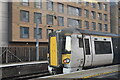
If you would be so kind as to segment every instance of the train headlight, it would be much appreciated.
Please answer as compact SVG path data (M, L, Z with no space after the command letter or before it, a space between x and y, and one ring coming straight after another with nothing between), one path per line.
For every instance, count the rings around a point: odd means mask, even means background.
M62 61L65 63L70 63L70 59L68 58L67 58Z

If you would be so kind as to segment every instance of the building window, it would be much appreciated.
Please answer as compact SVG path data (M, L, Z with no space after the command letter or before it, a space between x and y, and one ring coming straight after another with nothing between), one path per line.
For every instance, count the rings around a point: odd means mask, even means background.
M47 10L49 10L53 11L53 2L51 0L47 0Z
M98 19L101 20L102 20L102 13L98 13Z
M94 8L96 8L96 4L95 3L91 3L91 7Z
M79 20L79 28L82 28L82 20Z
M58 19L58 26L64 26L64 17L59 16Z
M84 12L85 17L88 18L89 16L89 11L85 9Z
M34 5L35 8L42 8L42 0L35 0Z
M86 21L84 23L86 29L89 29L89 23L90 22Z
M107 14L104 14L104 21L107 21Z
M81 4L82 2L82 0L77 0L75 1L77 4Z
M64 5L60 3L58 3L58 12L60 13L64 13Z
M94 22L92 22L92 29L95 30L96 30L96 23Z
M91 11L91 15L92 19L96 19L96 12L95 11Z
M74 19L68 18L68 27L74 27L81 28L81 24L82 26L81 22L82 24L81 20Z
M42 14L40 13L35 12L34 15L34 22L37 23L37 20L39 24L42 24Z
M100 23L98 23L98 27L101 32L102 30L102 24Z
M35 27L34 29L34 37L36 40L36 34L38 37L38 39L42 39L42 29L40 27L38 30L38 35L37 33L37 29Z
M108 25L106 24L104 24L104 30L107 31L108 31Z
M52 25L53 23L53 15L47 15L47 24L48 24Z
M21 10L20 13L20 17L21 21L28 22L29 22L29 11L27 11Z
M99 1L98 3L98 9L101 10L102 9L102 5Z
M107 4L104 4L103 7L106 12L107 10Z
M22 0L22 5L27 6L29 5L29 0Z
M73 6L68 6L68 14L70 15L81 16L82 15L82 11L81 8L71 7Z
M27 27L20 27L20 38L29 38L29 28Z
M53 32L53 29L47 29L47 40L49 38L49 34Z
M85 6L89 6L89 2L84 2Z

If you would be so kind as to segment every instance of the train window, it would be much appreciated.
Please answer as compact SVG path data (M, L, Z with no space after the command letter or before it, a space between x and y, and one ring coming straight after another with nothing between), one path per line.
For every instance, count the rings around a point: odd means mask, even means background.
M66 53L68 54L71 53L71 37L69 36L64 36L62 39L62 50L63 54L67 54Z
M79 48L83 48L83 42L82 38L79 38Z
M86 55L90 55L90 50L89 39L85 39L85 43Z
M111 43L107 41L95 41L95 50L96 54L111 54L112 52L111 47Z
M66 39L65 50L70 51L71 51L71 37L70 36L66 36Z

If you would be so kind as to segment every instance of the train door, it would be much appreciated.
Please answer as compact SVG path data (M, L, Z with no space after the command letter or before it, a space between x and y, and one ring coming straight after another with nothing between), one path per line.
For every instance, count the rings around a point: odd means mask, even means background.
M92 62L92 56L91 49L92 51L91 44L91 40L89 35L85 35L83 39L84 45L84 50L85 58L85 62L84 66L91 66Z

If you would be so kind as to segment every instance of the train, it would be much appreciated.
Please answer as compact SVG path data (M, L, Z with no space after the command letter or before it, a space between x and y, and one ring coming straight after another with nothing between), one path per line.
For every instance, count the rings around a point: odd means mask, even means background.
M84 69L88 67L93 67L112 64L119 64L120 62L120 53L119 44L120 38L119 40L119 35L105 32L101 32L85 30L82 30L78 28L67 28L63 29L57 30L49 34L48 58L48 63L49 61L48 68L49 72L52 74L71 73L69 72L79 71Z

